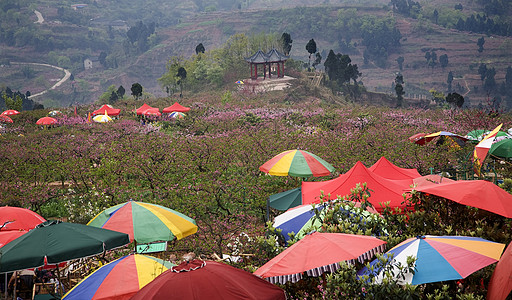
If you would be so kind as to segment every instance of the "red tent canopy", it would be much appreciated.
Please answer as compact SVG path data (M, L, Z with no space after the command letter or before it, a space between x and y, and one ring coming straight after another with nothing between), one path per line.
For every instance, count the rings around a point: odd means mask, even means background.
M401 168L393 164L388 160L384 157L381 157L374 165L369 168L370 171L383 177L389 179L396 180L413 179L421 176L417 170L418 169L413 169Z
M512 218L512 195L491 182L483 180L460 180L441 184L424 186L416 188L415 190L445 198L461 204L470 206L482 209L504 216L508 218Z
M415 189L417 189L420 187L443 184L448 183L456 181L449 178L443 177L439 175L435 174L430 175L423 176L413 179L413 183L414 183L416 187Z
M344 196L350 194L350 190L354 188L357 183L367 183L367 187L372 190L371 195L368 200L374 206L377 211L381 212L383 208L379 203L389 202L389 207L394 208L398 207L402 209L406 207L401 203L405 200L402 195L408 186L407 183L413 180L408 180L398 181L387 179L379 175L372 172L359 161L346 173L341 175L337 178L328 181L320 182L302 182L302 194L303 204L319 203L321 190L325 196L323 201L328 200L335 199L337 195Z
M104 115L106 111L108 115L111 116L116 116L120 114L120 109L115 109L105 104L98 109L92 112L94 113L91 114L96 115Z
M162 112L164 113L179 112L186 112L190 110L190 108L189 107L185 107L181 105L177 102L174 103L174 104L168 107L164 108Z
M145 103L142 106L137 109L136 110L136 114L139 115L143 115L143 114L147 109L154 108L150 106Z

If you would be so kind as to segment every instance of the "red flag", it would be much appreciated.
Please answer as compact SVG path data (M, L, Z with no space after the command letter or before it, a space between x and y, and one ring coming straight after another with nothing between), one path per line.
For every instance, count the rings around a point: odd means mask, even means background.
M494 141L494 139L501 128L503 124L501 124L488 134L475 146L473 160L473 165L475 173L479 176L481 175L480 170L484 160L485 160L486 156Z

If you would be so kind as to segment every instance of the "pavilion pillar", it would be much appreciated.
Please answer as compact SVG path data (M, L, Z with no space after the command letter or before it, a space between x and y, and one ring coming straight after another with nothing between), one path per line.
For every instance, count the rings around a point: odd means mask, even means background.
M266 79L266 64L265 63L263 64L264 68L263 72L264 76L264 79Z
M280 70L280 62L278 62L277 65L277 77L280 78L281 77Z
M255 70L254 79L257 79L258 78L257 69L257 64L255 64Z
M285 72L284 61L282 63L282 76L280 77L284 77Z

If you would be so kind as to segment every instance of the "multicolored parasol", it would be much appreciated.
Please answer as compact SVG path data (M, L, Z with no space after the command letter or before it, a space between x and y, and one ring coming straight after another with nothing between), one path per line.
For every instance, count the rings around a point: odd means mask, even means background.
M134 240L138 243L149 243L157 241L169 241L177 238L178 240L197 232L197 225L193 219L178 212L163 206L143 202L131 201L111 207L103 211L92 219L87 225L127 233L130 238L130 242Z
M386 252L385 256L389 256L393 255L391 263L396 274L398 274L397 264L407 266L407 257L412 256L416 258L414 274L410 273L405 274L405 278L397 278L400 283L417 285L427 283L451 280L461 279L466 277L474 272L499 260L505 246L504 244L497 243L476 237L454 236L422 236L408 239ZM384 278L380 268L372 271L377 275L377 284ZM372 273L367 267L358 272L361 275ZM374 267L379 261L378 259L369 264Z
M168 269L175 265L171 263L151 256L136 254L132 254L120 258L105 265L98 269L88 276L66 293L62 299L81 299L85 300L102 299L114 299L118 300L129 299L142 288Z
M334 167L324 160L316 155L304 150L288 150L277 155L265 163L259 168L261 171L271 175L280 176L287 176L308 177L313 176L317 177L330 175L334 171Z
M183 119L186 115L184 113L180 112L173 112L168 115L172 118L181 119Z

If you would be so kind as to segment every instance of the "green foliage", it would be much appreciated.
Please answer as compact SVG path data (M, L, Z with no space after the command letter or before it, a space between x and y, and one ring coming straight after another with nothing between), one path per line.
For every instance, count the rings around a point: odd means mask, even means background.
M14 95L11 97L7 96L7 94L2 94L2 97L5 103L5 106L9 109L20 111L22 110L22 106L23 100L20 95Z

